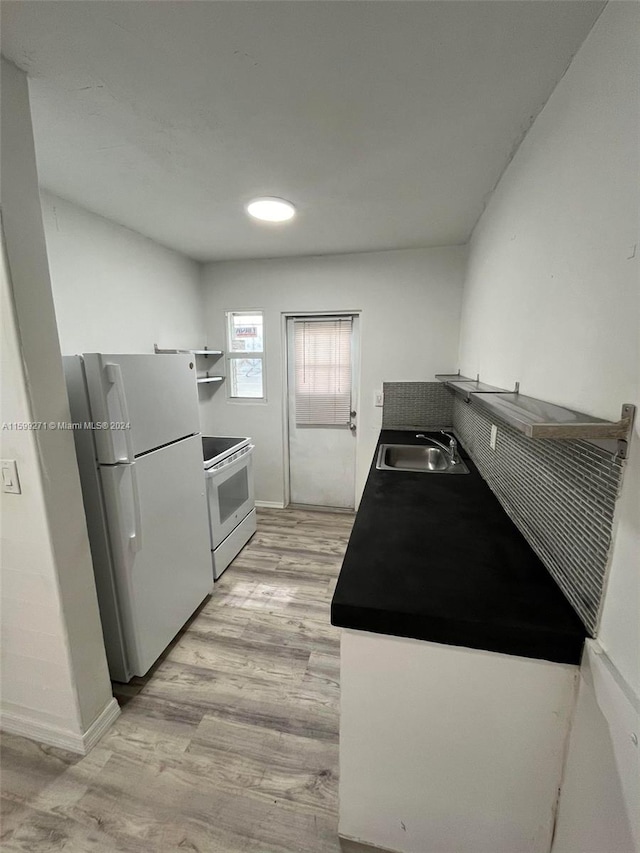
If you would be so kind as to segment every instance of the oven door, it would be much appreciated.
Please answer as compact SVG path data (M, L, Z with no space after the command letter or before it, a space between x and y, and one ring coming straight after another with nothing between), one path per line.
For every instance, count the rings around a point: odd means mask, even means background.
M212 549L216 548L235 528L255 506L252 464L253 445L249 445L246 451L233 458L221 462L205 470L211 533Z

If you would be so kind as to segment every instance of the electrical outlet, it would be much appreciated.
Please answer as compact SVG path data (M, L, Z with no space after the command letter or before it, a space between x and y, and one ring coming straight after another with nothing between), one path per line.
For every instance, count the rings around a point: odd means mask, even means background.
M491 427L490 448L494 451L496 450L496 446L498 431L498 426L493 423Z
M14 460L1 460L2 482L2 491L5 493L21 494L21 490L19 480L16 461Z
M374 407L383 407L384 398L383 391L374 391Z

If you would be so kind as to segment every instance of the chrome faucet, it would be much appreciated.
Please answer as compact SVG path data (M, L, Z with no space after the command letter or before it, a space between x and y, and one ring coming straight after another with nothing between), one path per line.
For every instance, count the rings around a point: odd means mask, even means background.
M458 445L457 441L453 435L443 430L439 430L441 434L449 438L449 445L448 447L443 443L436 439L423 434L416 434L415 438L421 438L440 446L449 456L450 464L452 465L459 464L461 461L457 449Z

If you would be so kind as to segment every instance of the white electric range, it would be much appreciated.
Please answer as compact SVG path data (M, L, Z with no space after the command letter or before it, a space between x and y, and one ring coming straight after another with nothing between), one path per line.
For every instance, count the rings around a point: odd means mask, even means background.
M202 436L204 467L206 480L214 580L218 579L256 530L256 518L252 462L254 446L249 437L222 437Z

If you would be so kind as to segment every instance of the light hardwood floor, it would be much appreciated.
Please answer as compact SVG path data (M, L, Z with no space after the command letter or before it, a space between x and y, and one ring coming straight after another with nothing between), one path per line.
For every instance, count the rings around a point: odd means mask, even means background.
M123 715L86 758L10 735L2 735L2 823L0 849L7 851L98 853L105 851L198 851L202 853L335 853L341 849L337 835L339 630L329 624L329 605L354 517L349 514L259 509L258 531L217 584L213 594L147 677L116 688Z

